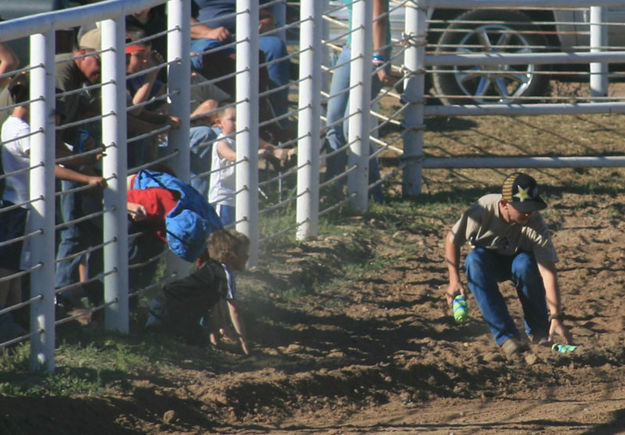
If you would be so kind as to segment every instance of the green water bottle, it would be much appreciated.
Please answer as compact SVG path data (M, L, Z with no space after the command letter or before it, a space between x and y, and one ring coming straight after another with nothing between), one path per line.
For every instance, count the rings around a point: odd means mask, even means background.
M576 350L578 346L573 345L561 344L554 343L552 347L552 349L560 353L567 353L572 352Z
M468 316L468 306L465 299L463 295L457 295L452 302L452 306L454 318L457 323L463 323L467 320Z

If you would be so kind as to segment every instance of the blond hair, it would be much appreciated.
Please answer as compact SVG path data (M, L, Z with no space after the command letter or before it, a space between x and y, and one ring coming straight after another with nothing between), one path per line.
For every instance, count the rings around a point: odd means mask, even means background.
M250 241L248 237L242 233L232 229L223 229L211 233L207 241L208 249L207 249L209 257L214 260L219 262L224 263L229 256L235 256L243 254L249 247Z

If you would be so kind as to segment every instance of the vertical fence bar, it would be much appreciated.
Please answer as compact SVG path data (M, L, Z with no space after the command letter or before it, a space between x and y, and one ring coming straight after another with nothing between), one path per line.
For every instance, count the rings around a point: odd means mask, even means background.
M126 206L127 198L126 180L127 172L127 156L125 62L125 33L124 16L103 20L101 24L102 34L101 74L102 80L102 142L107 147L102 162L103 175L108 181L108 186L104 193L103 239L116 241L103 247L104 271L115 270L114 274L107 274L104 278L104 294L105 302L116 302L107 306L105 313L105 328L127 333L129 329L128 272L128 230Z
M179 149L178 153L174 158L172 165L177 177L188 182L190 171L189 137L190 119L190 76L191 72L190 61L190 0L167 0L168 26L169 30L176 29L167 34L168 52L168 91L170 96L169 113L176 116L180 119L180 128L170 130L168 134L169 149Z
M321 43L321 53L320 60L322 65L330 66L334 64L334 63L330 54L330 50L327 45ZM321 28L321 36L322 40L327 41L329 40L330 30L330 26L326 20L320 20ZM325 92L329 92L331 76L328 71L322 71L322 90ZM317 0L322 11L327 11L329 3L328 0Z
M250 266L256 265L258 259L259 229L258 179L259 119L258 115L259 99L259 65L258 22L259 7L257 0L237 0L236 33L237 40L236 59L236 100L238 104L236 112L237 125L236 144L236 160L241 163L237 164L235 169L236 177L236 196L235 200L236 218L236 229L250 237L250 256L248 262Z
M320 144L321 66L320 60L321 6L321 2L310 0L302 0L300 7L300 44L299 99L298 140L297 214L296 221L300 224L297 229L296 236L299 241L318 234L319 195L319 162Z
M590 6L590 52L599 52L604 51L608 44L607 19L607 11L606 7ZM608 64L601 62L594 62L590 64L590 91L592 97L603 97L608 95Z
M30 361L32 370L52 373L55 368L54 350L55 346L55 294L54 290L55 256L54 228L55 222L55 183L54 179L55 139L55 127L53 110L55 106L55 34L52 29L44 34L35 34L30 36L30 57L31 65L41 65L30 71L30 99L41 98L30 104L30 127L33 134L30 138L30 164L33 168L30 173L30 199L35 200L30 207L30 219L33 229L42 229L43 233L32 238L32 265L41 264L41 268L32 272L30 288L31 297L41 294L42 299L35 301L31 307L30 330L39 334L33 335L30 342L31 350Z
M170 96L169 113L176 116L180 119L180 128L168 130L168 150L178 149L178 153L170 163L177 177L188 182L190 175L189 133L190 125L190 78L191 74L190 57L190 25L191 7L190 0L167 0L168 29L172 30L167 35L168 87L168 92ZM167 257L167 270L169 275L185 276L188 272L188 264L170 251Z
M408 44L404 56L404 67L407 75L404 88L404 98L409 104L404 113L405 133L403 142L404 146L404 152L402 159L406 165L403 171L402 185L403 195L408 197L420 194L421 190L422 165L419 159L423 157L423 139L424 109L425 49L427 29L426 16L427 12L424 0L416 0L416 2L410 2L406 5L405 14L405 33L408 39Z
M356 166L356 169L348 174L348 193L357 193L352 203L356 209L364 211L368 209L368 185L370 116L369 111L371 100L372 18L373 9L371 1L365 0L353 2L352 9L352 34L350 76L350 81L348 143L350 143L348 158L348 167Z

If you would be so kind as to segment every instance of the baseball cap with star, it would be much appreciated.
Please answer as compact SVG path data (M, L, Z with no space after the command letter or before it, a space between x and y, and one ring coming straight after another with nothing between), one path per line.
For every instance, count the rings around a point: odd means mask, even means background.
M539 195L539 189L535 179L525 173L516 172L508 176L504 181L502 188L502 195L504 199L520 212L525 213L529 213L533 211L542 210L548 206Z

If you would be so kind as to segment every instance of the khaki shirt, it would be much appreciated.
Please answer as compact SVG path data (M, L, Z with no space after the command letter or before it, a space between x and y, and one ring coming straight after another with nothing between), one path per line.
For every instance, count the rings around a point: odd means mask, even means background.
M452 228L453 241L456 246L461 246L468 241L473 246L493 250L502 255L514 255L521 251L533 252L538 263L557 262L558 258L552 242L549 230L541 214L537 212L533 214L527 225L514 224L506 223L500 215L499 202L502 196L501 194L489 194L482 197L475 203L468 208Z

